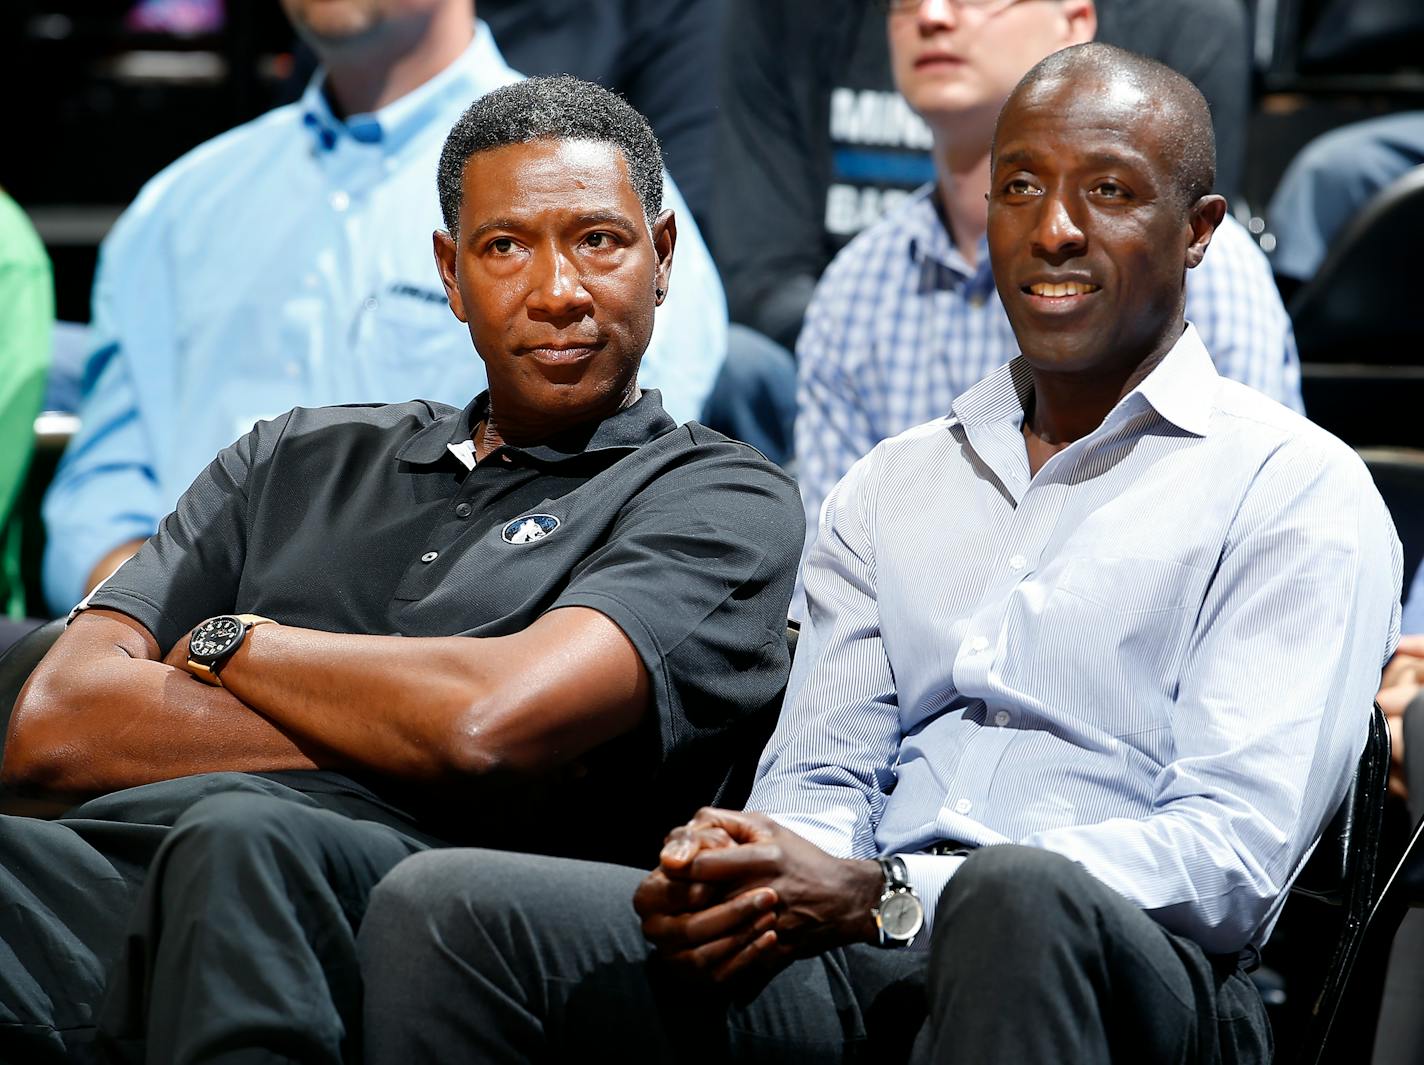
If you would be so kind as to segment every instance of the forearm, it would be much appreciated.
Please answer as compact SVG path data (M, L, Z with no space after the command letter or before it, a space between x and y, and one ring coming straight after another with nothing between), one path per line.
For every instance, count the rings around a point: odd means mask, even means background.
M338 634L278 625L257 625L221 671L222 682L233 694L293 736L320 744L354 763L393 777L429 781L516 774L536 774L554 769L633 727L648 709L648 679L635 650L616 626L600 613L584 608L552 610L527 630L507 636L416 638Z
M6 788L53 793L94 794L202 772L307 769L331 762L327 753L298 743L271 722L254 713L229 692L202 684L180 669L120 653L99 661L66 664L63 656L49 668L41 667L22 693L12 719L1 778Z
M343 634L276 625L260 625L250 631L242 646L220 670L224 688L284 729L344 752L354 760L397 777L437 779L450 769L452 736L466 710L480 701L483 676L468 670L461 652L469 641L459 637L425 638Z

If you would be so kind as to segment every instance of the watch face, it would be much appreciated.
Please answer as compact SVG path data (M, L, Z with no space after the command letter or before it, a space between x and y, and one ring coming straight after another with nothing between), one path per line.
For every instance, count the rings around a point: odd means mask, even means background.
M889 898L883 899L879 907L879 923L886 936L899 940L910 939L919 931L923 921L923 911L919 900L911 893L907 891L894 892Z
M205 621L194 630L190 638L189 653L191 658L204 662L212 662L231 652L236 646L244 632L244 623L234 616L220 616Z

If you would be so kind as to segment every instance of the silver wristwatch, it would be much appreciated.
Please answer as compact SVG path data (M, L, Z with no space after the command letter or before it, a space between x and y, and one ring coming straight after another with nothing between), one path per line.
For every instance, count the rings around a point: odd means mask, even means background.
M878 945L884 948L901 948L910 946L924 925L924 910L908 879L908 873L903 859L897 855L878 859L885 879L884 889L876 906L872 911L878 930Z

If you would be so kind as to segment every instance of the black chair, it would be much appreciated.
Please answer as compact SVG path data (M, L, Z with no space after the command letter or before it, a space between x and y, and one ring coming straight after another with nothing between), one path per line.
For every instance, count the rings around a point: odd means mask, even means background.
M1400 448L1361 448L1359 454L1365 462L1390 513L1403 548L1403 594L1407 595L1415 573L1424 557L1424 451Z
M1376 1010L1383 976L1383 960L1363 951L1367 926L1381 894L1379 889L1384 815L1390 760L1390 735L1385 717L1376 705L1372 713L1368 736L1347 795L1323 834L1311 858L1291 887L1292 906L1296 898L1316 900L1339 911L1339 930L1332 945L1323 983L1312 1001L1296 1059L1302 1065L1323 1065L1331 1059L1326 1050L1338 1045L1345 1031L1336 1031L1336 1022L1348 988L1353 992L1366 983L1372 984ZM1361 958L1368 958L1369 980L1352 983L1351 979ZM1359 1063L1357 1055L1337 1059ZM1353 1005L1361 1005L1359 998L1352 998ZM1373 1032L1373 1012L1368 1025ZM1352 1021L1360 1015L1351 1010Z
M1404 234L1424 232L1424 168L1419 166L1380 192L1349 224L1335 242L1317 274L1289 302L1302 364L1302 392L1310 418L1354 445L1424 446L1424 359L1424 319L1418 314L1415 286L1420 271Z

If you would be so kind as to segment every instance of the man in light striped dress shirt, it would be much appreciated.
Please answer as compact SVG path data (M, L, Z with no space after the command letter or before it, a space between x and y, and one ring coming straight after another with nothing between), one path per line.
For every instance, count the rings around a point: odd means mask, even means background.
M558 1061L607 1040L629 1061L898 1061L915 1052L949 1063L1161 1062L1265 1065L1271 1054L1265 1011L1246 970L1276 921L1285 892L1342 797L1367 729L1370 700L1398 633L1399 541L1365 467L1347 447L1285 406L1218 374L1196 330L1184 322L1185 274L1203 259L1223 218L1206 102L1188 81L1159 64L1105 45L1083 44L1046 58L1013 90L995 134L987 233L998 291L1024 354L957 399L952 414L878 445L831 493L805 577L809 606L781 722L761 761L747 813L709 809L670 834L654 872L476 850L416 856L383 880L360 934L370 1060Z
M957 396L1020 353L989 268L985 235L985 196L992 124L1009 91L1033 64L1059 48L1093 39L1098 24L1093 0L1014 2L992 0L884 0L895 85L932 130L935 184L924 187L840 251L818 284L797 344L798 386L795 444L809 549L825 497L850 467L880 441L947 413ZM1294 337L1265 256L1242 226L1227 216L1215 234L1212 255L1188 278L1186 311L1220 372L1301 411L1300 370ZM801 614L799 590L792 613Z

